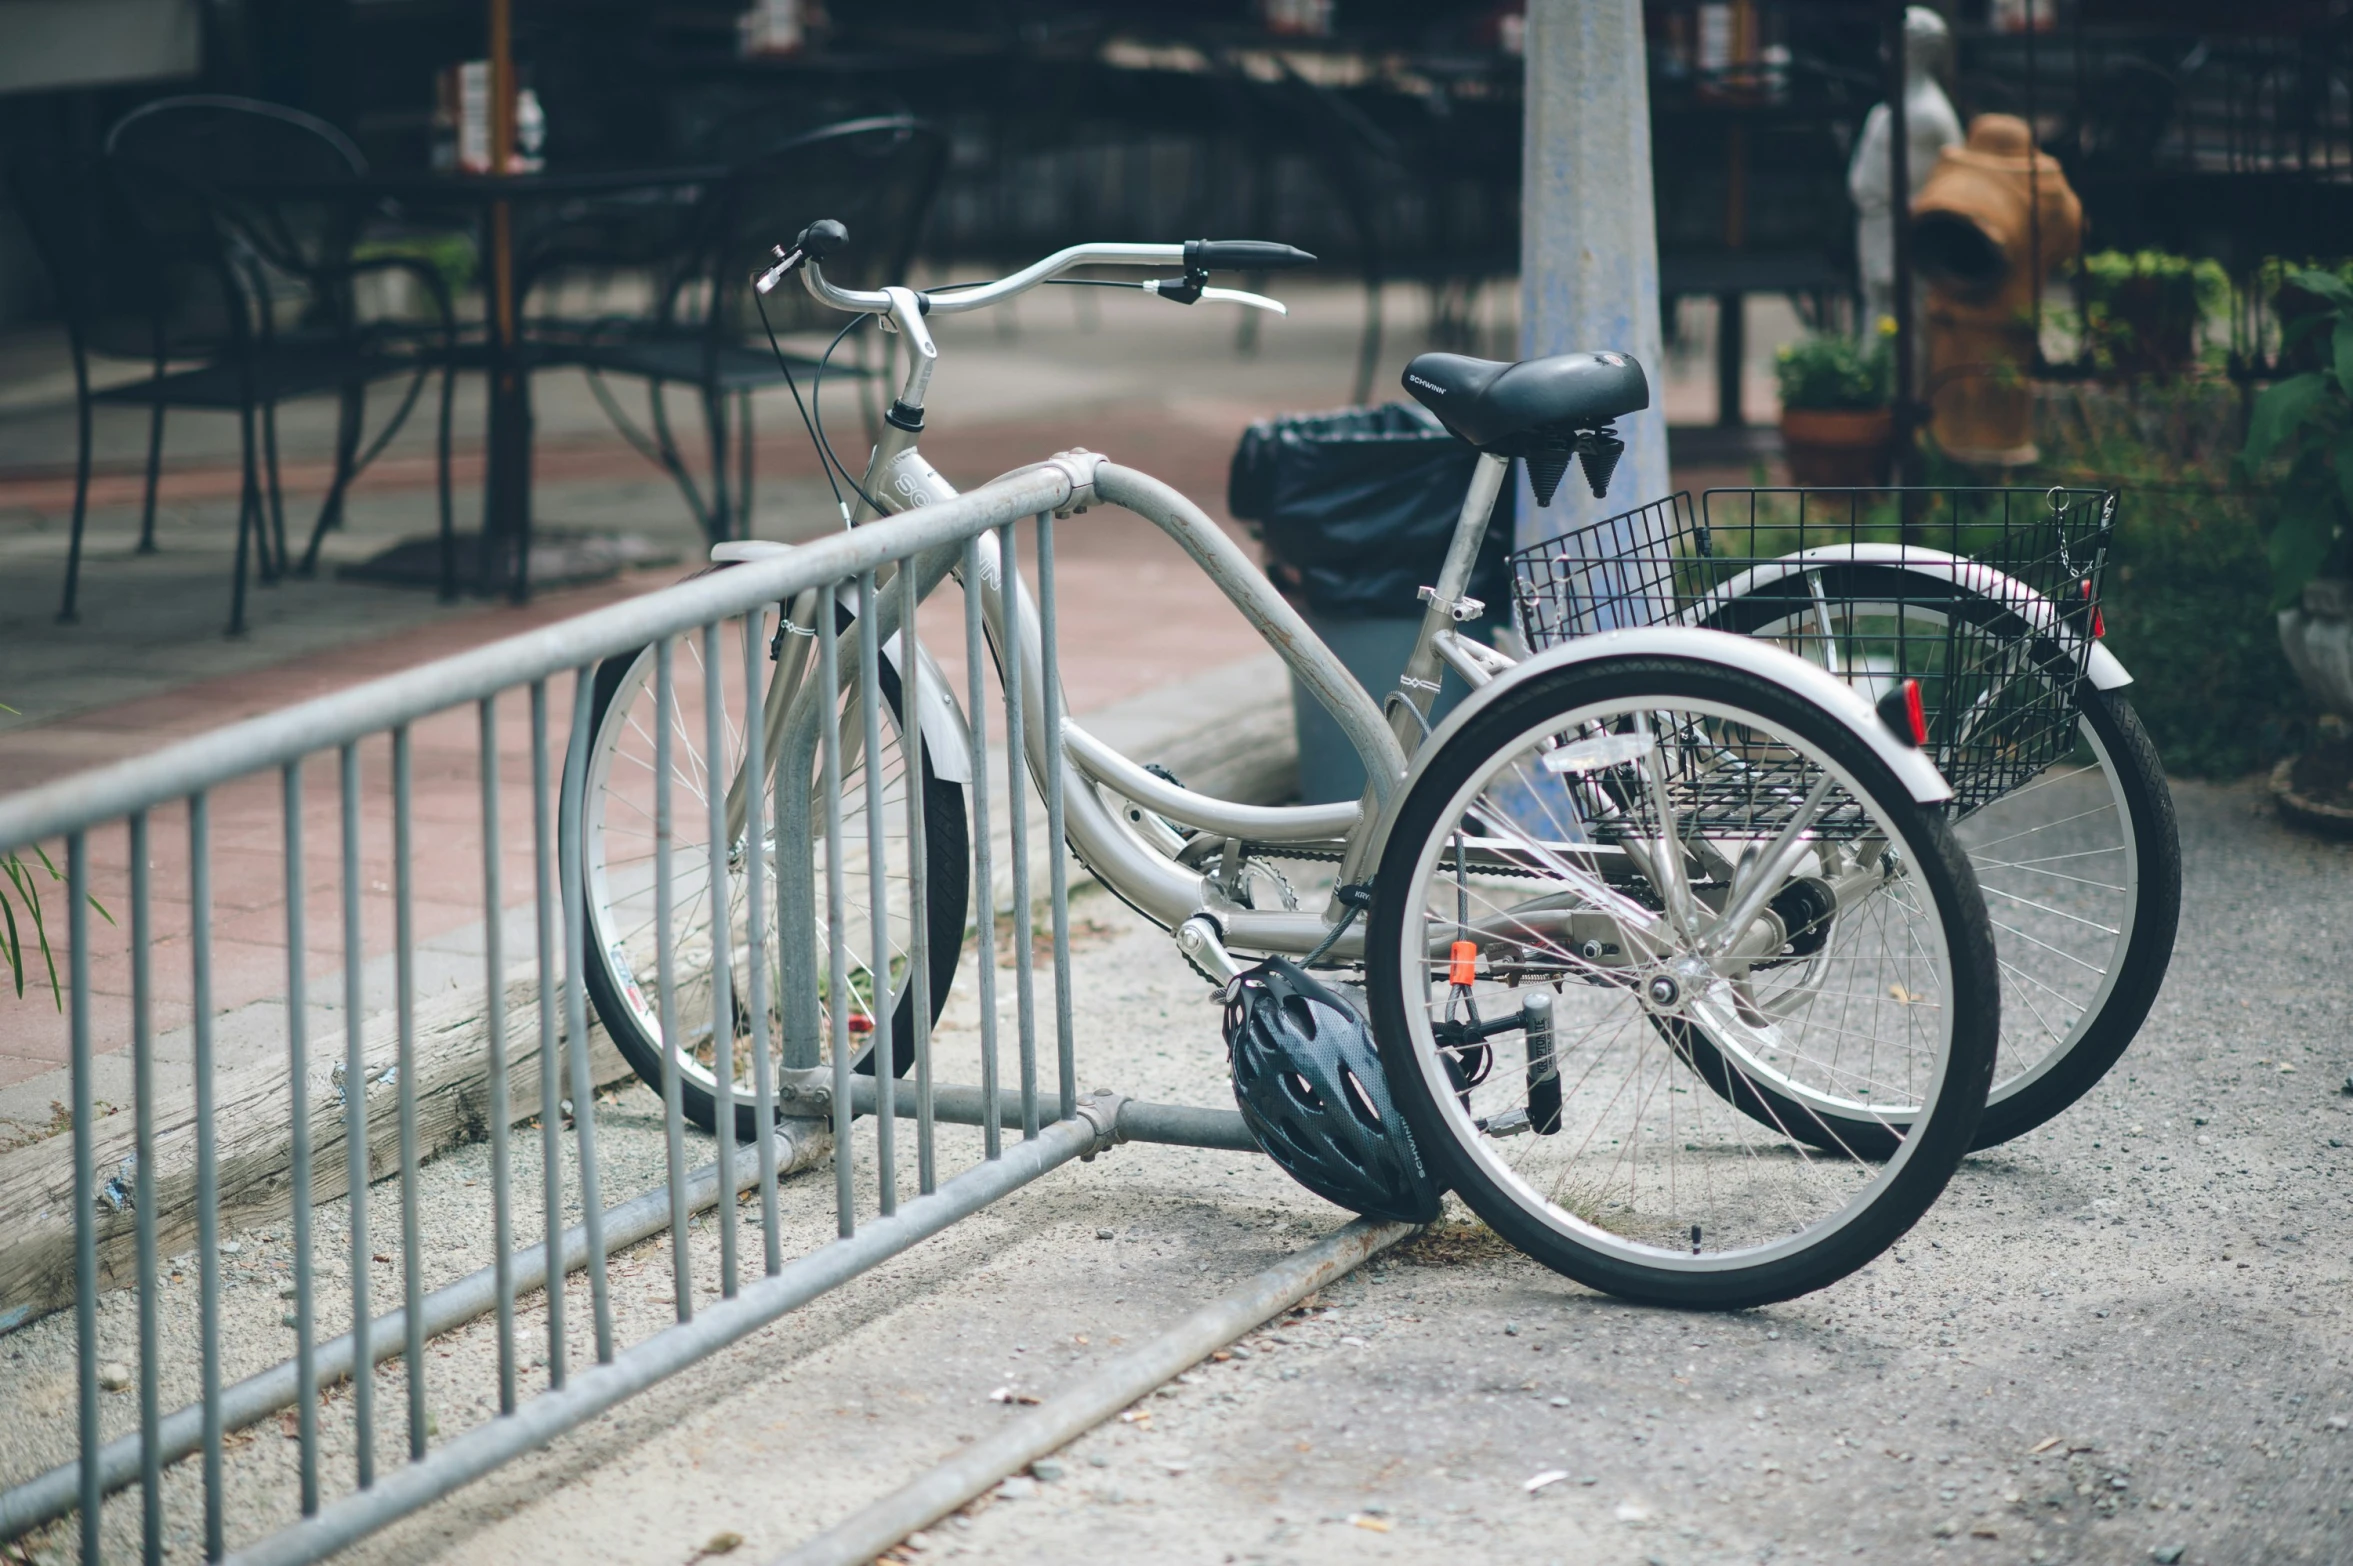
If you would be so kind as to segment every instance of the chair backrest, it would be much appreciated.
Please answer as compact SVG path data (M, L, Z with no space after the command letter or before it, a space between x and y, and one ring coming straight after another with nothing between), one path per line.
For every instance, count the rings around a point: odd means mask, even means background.
M12 160L7 170L8 186L52 284L55 300L76 351L153 361L206 357L229 344L238 330L241 300L216 258L160 248L133 215L105 166L34 165Z
M128 113L109 130L104 149L143 221L162 242L202 245L207 230L223 222L272 267L313 279L344 261L361 219L359 206L336 188L366 173L366 160L349 138L324 120L281 105L225 95L188 95L152 101Z
M909 115L889 115L846 121L789 138L737 168L725 193L722 219L712 227L706 259L713 303L712 324L720 331L758 331L747 282L774 245L787 242L812 220L838 218L850 230L852 245L826 272L841 285L869 289L905 280L947 161L947 139L938 127ZM817 305L801 288L779 289L767 302L770 319L780 328L845 323L847 319Z

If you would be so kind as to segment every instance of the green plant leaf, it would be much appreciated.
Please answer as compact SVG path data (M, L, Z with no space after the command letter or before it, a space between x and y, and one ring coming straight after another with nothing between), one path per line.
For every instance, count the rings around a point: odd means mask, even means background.
M2333 455L2342 508L2336 520L2341 524L2348 517L2353 517L2353 432L2340 434L2335 445Z
M2240 460L2251 471L2270 461L2285 439L2306 421L2320 404L2328 389L2322 373L2308 371L2272 384L2256 398Z
M2333 366L2337 379L2340 395L2353 390L2353 312L2340 310L2337 315L2333 333L2332 350Z
M2274 584L2273 608L2282 610L2298 602L2304 585L2318 575L2333 546L2338 518L2331 497L2300 495L2288 501L2277 516L2266 546Z
M0 933L0 951L4 953L14 984L15 994L21 999L24 986L21 939L17 929L12 899L4 892L0 890L0 924L4 924L5 930Z
M2292 274L2289 279L2293 285L2328 301L2340 309L2353 305L2353 285L2331 272L2315 269L2305 269Z

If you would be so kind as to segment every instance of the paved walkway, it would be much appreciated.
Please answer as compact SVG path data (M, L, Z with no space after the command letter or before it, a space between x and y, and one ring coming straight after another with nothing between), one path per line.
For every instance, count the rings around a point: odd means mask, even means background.
M54 460L58 410L18 404L0 417L0 703L0 792L23 788L658 587L694 569L704 546L674 488L612 434L577 380L550 375L539 382L535 509L540 525L633 532L681 563L541 596L523 609L340 580L332 569L433 529L432 466L422 430L405 432L353 491L347 527L328 536L321 576L251 590L249 635L223 638L237 490L218 420L172 425L157 555L136 555L143 422L103 418L78 626L53 622L72 486ZM945 322L926 455L961 486L1079 444L1170 481L1233 529L1222 509L1227 465L1242 426L1268 414L1342 400L1355 317L1313 289L1295 318L1270 324L1254 359L1235 358L1228 319L1137 300L1083 308L1051 295L1025 303L1010 334L976 319ZM1086 714L1264 651L1238 614L1158 529L1129 514L1102 507L1057 528L1063 665L1073 713ZM226 786L212 798L216 1007L227 1012L284 986L280 783L269 776ZM474 717L468 711L416 726L417 930L421 939L481 922ZM67 1021L32 988L0 999L0 1147L52 1130L56 1120L36 1083L66 1060ZM809 537L831 527L831 497L796 414L773 402L763 408L756 529L763 537ZM152 817L156 1029L166 1034L189 1021L185 810L167 808ZM341 963L336 785L331 755L307 766L304 830L312 971L332 975ZM387 743L364 746L363 923L372 957L390 948L391 917ZM528 740L521 694L503 703L501 739L507 886L528 886ZM289 533L303 538L328 477L324 417L297 407L284 418ZM128 1047L129 931L94 921L95 1041L102 1055ZM93 839L93 890L127 923L128 834L110 827ZM961 680L961 608L949 594L927 609L926 640ZM856 402L827 390L826 424L845 454L859 447ZM461 527L479 511L479 451L461 451L457 477ZM557 681L549 703L559 754L571 692ZM1741 476L1678 474L1686 484ZM469 402L457 428L479 425Z
M1995 1566L2343 1562L2353 1549L2353 1335L2347 1332L2353 1144L2353 974L2309 957L2344 945L2353 852L2282 830L2254 786L2183 786L2184 936L2168 983L2134 1050L2080 1106L2028 1138L1966 1160L1943 1199L1892 1252L1830 1290L1755 1311L1706 1316L1623 1305L1564 1282L1459 1220L1362 1273L1060 1453L1060 1464L935 1528L901 1561L1081 1562L1115 1549L1135 1566L1471 1561L1732 1566L1839 1561ZM1049 1397L1344 1218L1252 1156L1133 1145L1055 1174L349 1552L355 1562L597 1562L676 1566L739 1536L729 1560L767 1560L1023 1412L1011 1395ZM1167 940L1103 894L1073 906L1085 942L1072 965L1082 1080L1165 1102L1228 1103L1215 1009ZM71 1455L73 1317L65 1312L11 1335L0 1385L0 1484ZM227 1375L245 1375L285 1357L286 1232L275 1222L236 1235L222 1304ZM480 1143L429 1163L419 1185L428 1287L484 1264L489 1150ZM228 1446L231 1547L294 1519L294 1449L274 1419ZM493 1417L496 1329L488 1318L436 1342L424 1363L440 1441ZM661 1180L659 1099L633 1085L597 1111L608 1200ZM639 1341L672 1319L666 1238L615 1257L612 1302L621 1341ZM194 1394L197 1274L191 1265L161 1293L167 1409ZM833 1236L833 1181L817 1170L788 1185L780 1208L784 1254L801 1255ZM199 1464L176 1463L164 1481L174 1559L200 1547ZM317 1210L321 1320L346 1311L342 1204ZM937 1041L944 1078L971 1081L976 1019L967 971ZM355 1452L348 1395L322 1406L326 1497L348 1494ZM403 1367L388 1363L376 1381L379 1479L402 1460ZM400 1277L396 1196L388 1183L373 1195L378 1308ZM544 1386L545 1307L533 1294L516 1311L525 1395ZM537 1138L515 1138L518 1243L536 1236ZM138 1315L119 1292L99 1312L102 1354L132 1362ZM696 1309L717 1299L717 1239L708 1218L692 1227ZM109 1559L135 1552L139 1501L128 1492L106 1508ZM565 1306L574 1366L589 1358L589 1290L576 1278ZM975 1156L972 1137L942 1128L943 1174ZM102 1399L106 1434L131 1428L136 1397ZM29 1542L70 1559L70 1522ZM876 1171L858 1158L861 1217L873 1210ZM748 1206L742 1254L761 1253Z

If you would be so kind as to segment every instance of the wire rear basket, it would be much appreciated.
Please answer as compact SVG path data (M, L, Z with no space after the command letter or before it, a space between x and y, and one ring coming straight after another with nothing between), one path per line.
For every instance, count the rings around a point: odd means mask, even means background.
M1720 489L1674 495L1519 551L1512 558L1518 621L1531 650L1607 630L1660 625L1705 627L1766 638L1846 679L1874 701L1909 679L1918 680L1929 723L1929 752L1955 791L1960 813L1984 807L2066 757L2078 742L2075 711L2092 641L2104 632L2099 599L2117 500L2112 490L2049 488Z

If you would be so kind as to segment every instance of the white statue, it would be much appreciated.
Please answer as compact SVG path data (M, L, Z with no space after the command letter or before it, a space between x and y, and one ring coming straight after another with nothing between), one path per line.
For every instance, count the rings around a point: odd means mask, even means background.
M1892 179L1890 165L1890 110L1881 102L1870 109L1848 169L1848 190L1857 210L1857 252L1864 307L1858 331L1868 340L1880 321L1895 315ZM1925 5L1911 5L1905 14L1905 110L1908 145L1906 208L1934 168L1942 149L1964 140L1957 112L1933 76L1933 69L1949 42L1944 18Z

